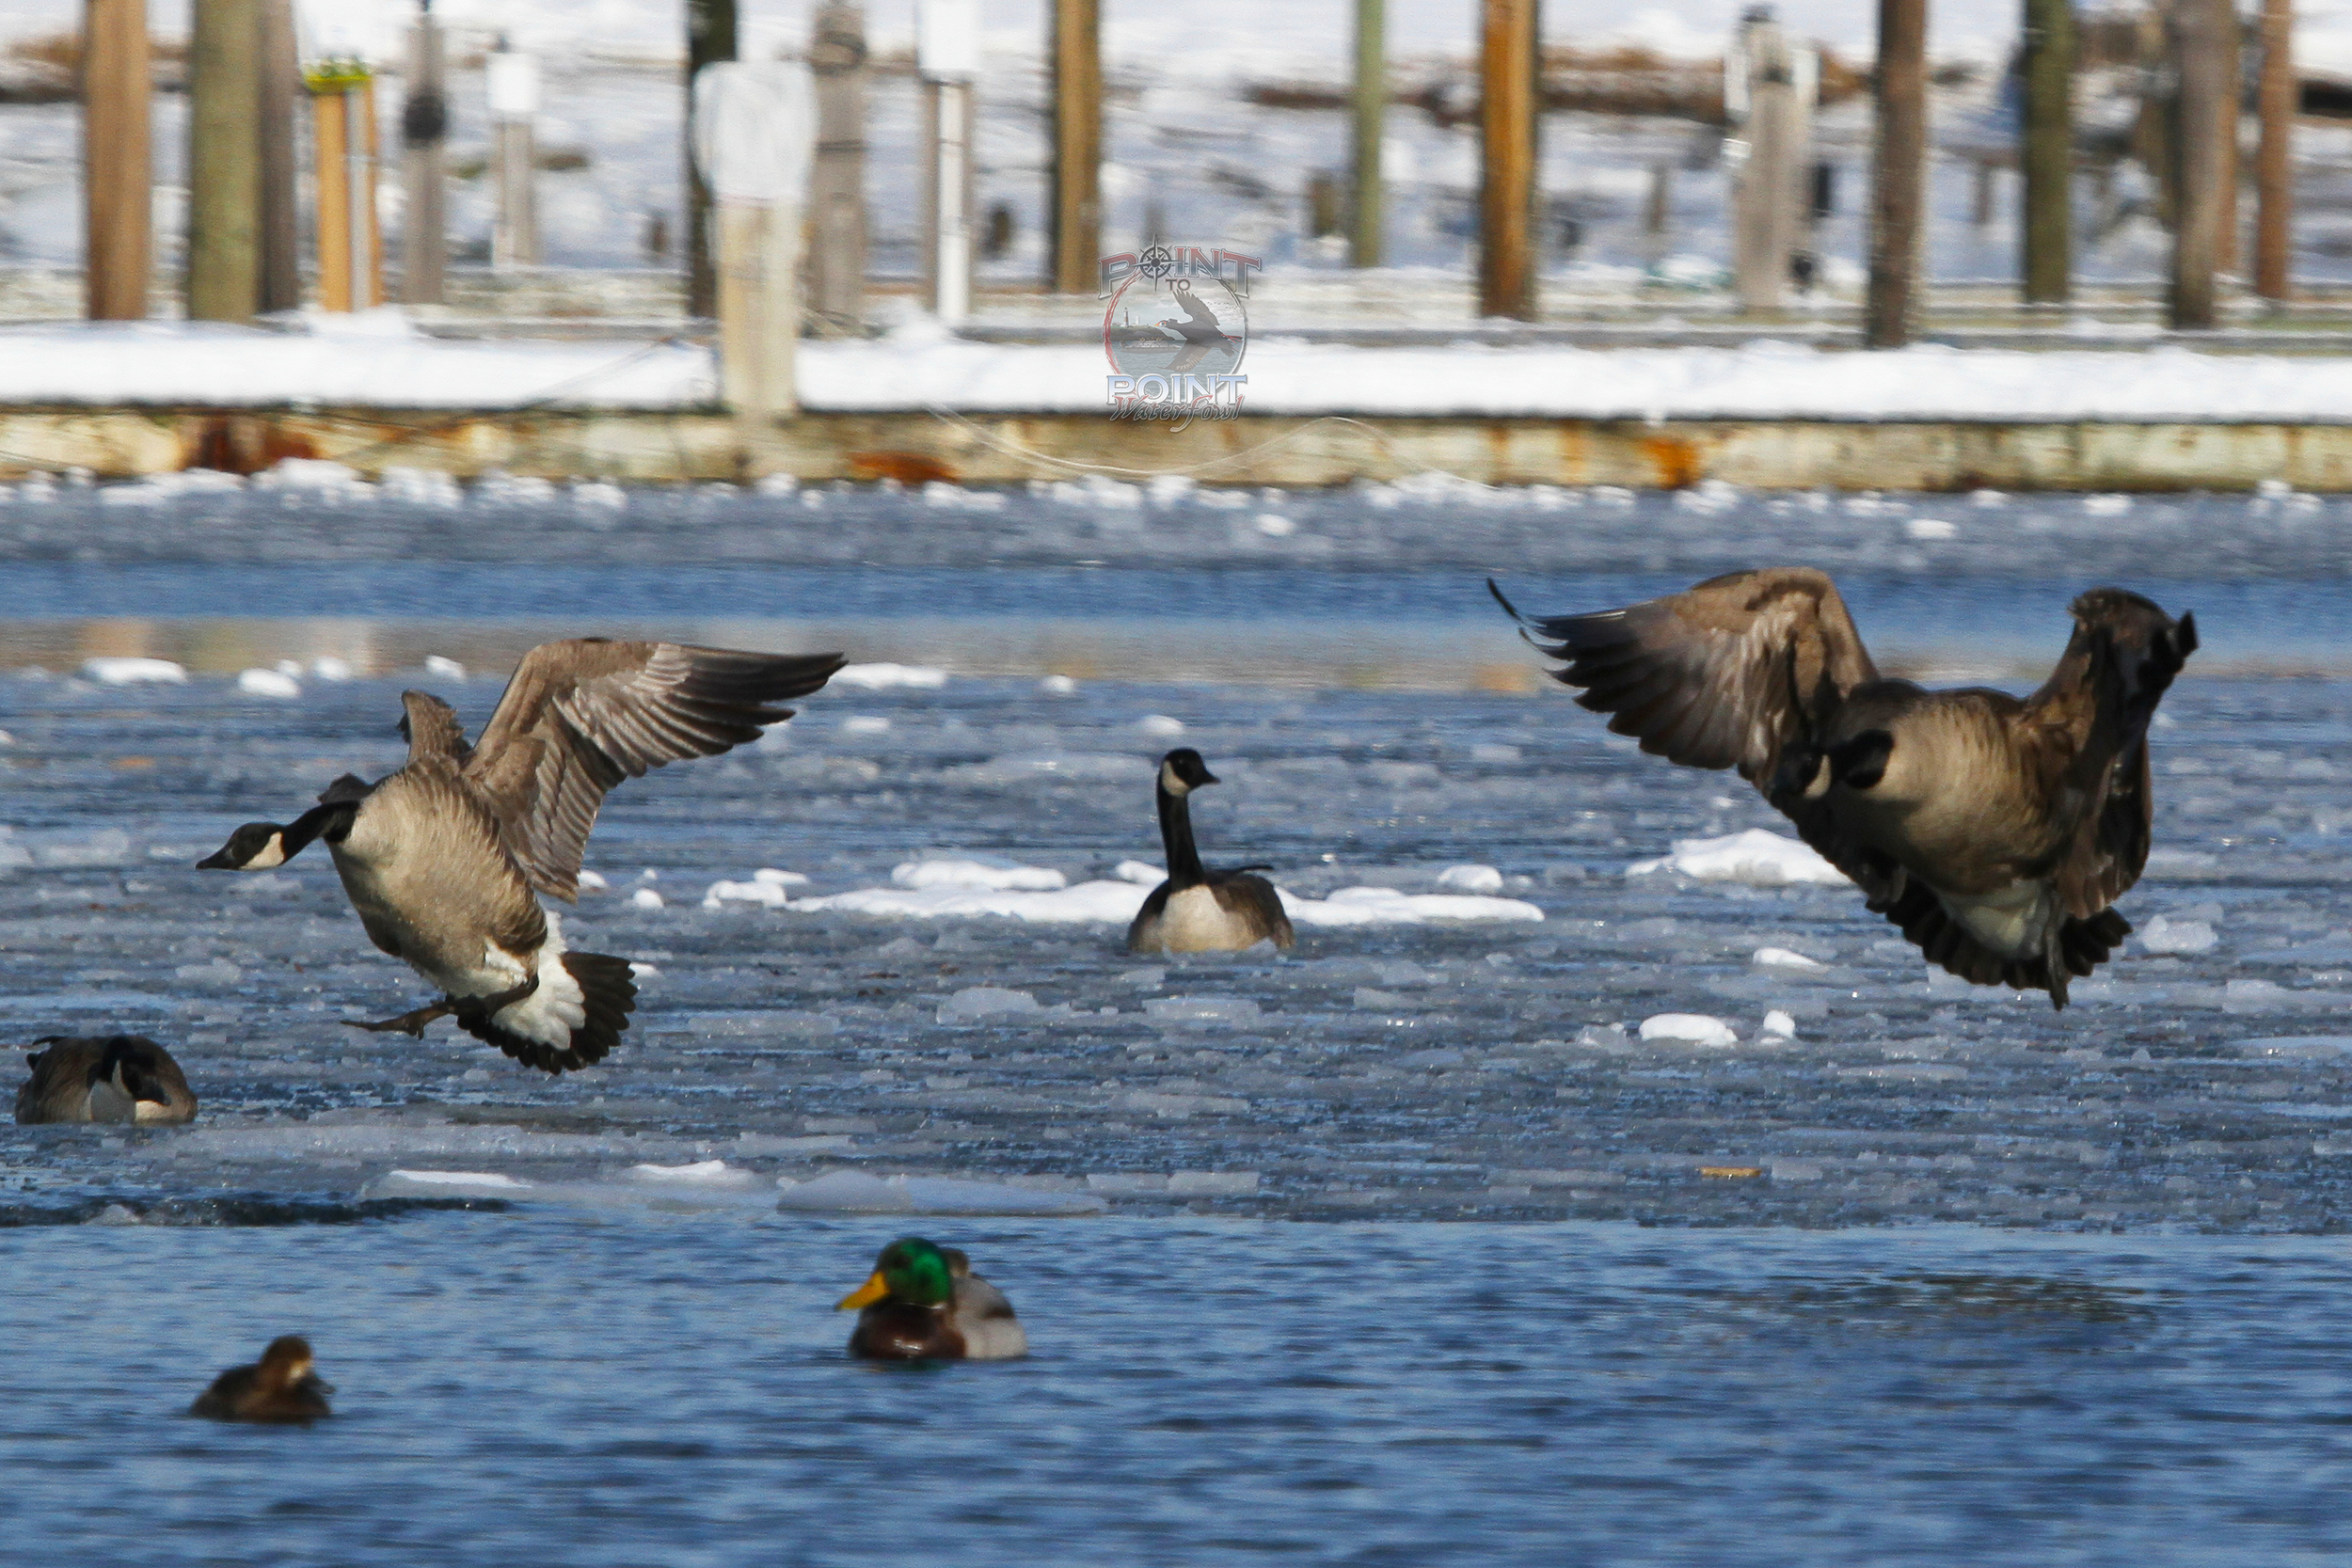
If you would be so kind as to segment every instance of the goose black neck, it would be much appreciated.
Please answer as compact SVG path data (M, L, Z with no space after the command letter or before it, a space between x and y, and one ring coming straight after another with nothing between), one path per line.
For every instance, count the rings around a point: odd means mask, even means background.
M1206 873L1196 847L1189 815L1188 795L1173 793L1162 784L1157 791L1158 811L1170 885L1178 889L1200 885L1206 880Z
M289 860L316 839L325 836L330 844L340 843L349 831L358 808L357 802L342 801L313 807L283 829L280 841L284 857Z

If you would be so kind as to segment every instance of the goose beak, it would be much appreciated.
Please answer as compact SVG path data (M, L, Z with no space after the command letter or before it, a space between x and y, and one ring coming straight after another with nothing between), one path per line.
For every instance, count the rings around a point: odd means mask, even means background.
M237 863L230 858L229 848L225 847L197 863L197 869L237 869Z
M885 1299L889 1293L889 1289L879 1269L857 1290L838 1302L835 1310L847 1310L862 1308Z

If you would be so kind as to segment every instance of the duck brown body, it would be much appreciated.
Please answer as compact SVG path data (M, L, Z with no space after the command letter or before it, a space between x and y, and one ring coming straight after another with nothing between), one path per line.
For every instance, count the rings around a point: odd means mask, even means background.
M958 1249L939 1247L912 1237L886 1248L872 1278L842 1305L859 1307L859 1316L847 1347L850 1354L863 1358L894 1361L1017 1358L1027 1354L1027 1338L1009 1299L988 1280L971 1272L968 1257ZM920 1273L903 1273L902 1248L928 1249L933 1267L928 1291L922 1289ZM935 1299L945 1289L946 1300L914 1300L915 1293Z
M177 1062L164 1047L143 1036L45 1037L34 1042L45 1049L27 1054L30 1076L18 1093L14 1114L19 1124L99 1122L103 1123L168 1124L188 1122L195 1115L199 1103Z
M190 1415L212 1419L264 1423L306 1423L331 1415L327 1396L333 1389L315 1375L310 1345L297 1336L284 1336L271 1342L260 1362L224 1370L192 1405Z

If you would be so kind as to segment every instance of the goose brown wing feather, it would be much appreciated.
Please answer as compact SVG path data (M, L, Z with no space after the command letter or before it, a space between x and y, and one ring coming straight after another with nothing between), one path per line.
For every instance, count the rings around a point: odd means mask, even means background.
M2144 867L2153 830L2153 793L2146 736L2161 698L2198 644L2194 618L2185 614L2177 622L2142 596L2109 587L2082 594L2073 605L2076 629L2052 674L2021 712L2019 742L2033 771L2063 813L2065 839L2052 877L2068 913L2085 919L2104 910L2136 882Z
M462 726L452 705L429 692L412 689L402 693L404 715L399 729L410 745L409 762L430 757L443 757L463 764L470 755Z
M501 837L538 892L567 899L575 897L580 860L603 797L619 783L676 760L717 754L757 737L762 727L790 718L790 710L772 705L819 689L846 661L840 655L782 656L674 643L582 639L542 644L524 657L472 754L466 776L485 795L501 824Z
M1878 673L1832 580L1811 568L1767 568L1712 578L1685 592L1610 611L1547 618L1520 617L1535 647L1565 665L1553 677L1580 690L1579 705L1611 716L1610 729L1640 739L1642 750L1691 767L1735 769L1760 788L1769 784L1785 752L1813 736L1845 695Z

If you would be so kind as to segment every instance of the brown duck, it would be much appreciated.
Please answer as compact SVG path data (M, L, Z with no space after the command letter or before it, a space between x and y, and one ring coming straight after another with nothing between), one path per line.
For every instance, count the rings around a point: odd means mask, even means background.
M271 1423L305 1423L332 1414L326 1396L334 1390L315 1374L311 1348L302 1337L288 1335L271 1340L258 1364L237 1367L222 1372L190 1408L193 1416L222 1420Z

